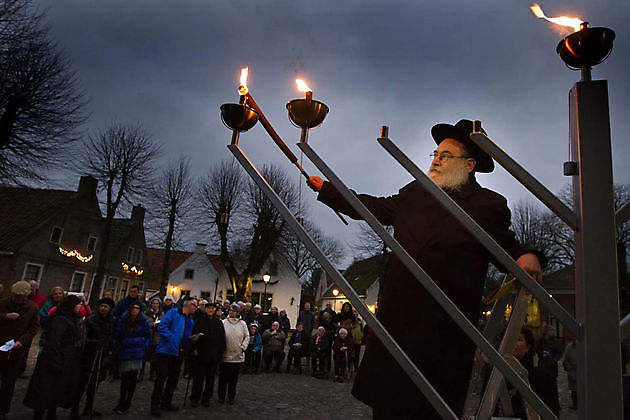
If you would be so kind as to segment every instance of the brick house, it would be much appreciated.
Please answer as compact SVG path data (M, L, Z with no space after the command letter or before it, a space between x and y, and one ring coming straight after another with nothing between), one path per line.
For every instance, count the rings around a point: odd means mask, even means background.
M17 280L38 280L41 292L47 295L53 286L61 286L67 291L89 293L96 269L101 248L99 240L103 226L103 220L97 197L97 180L90 176L82 176L77 191L0 186L0 282L7 288ZM124 273L121 263L126 260L128 249L134 247L134 262L137 258L136 249L142 251L139 260L143 264L145 248L143 224L144 208L135 206L131 219L115 219L109 250L108 276L137 281L135 273ZM117 296L122 292L123 282L116 282Z

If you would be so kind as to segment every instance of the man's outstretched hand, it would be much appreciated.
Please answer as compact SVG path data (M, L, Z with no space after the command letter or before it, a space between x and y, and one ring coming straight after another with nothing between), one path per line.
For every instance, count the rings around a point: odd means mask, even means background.
M314 191L319 192L321 189L323 185L323 179L317 176L310 176L307 181L307 186L308 186Z

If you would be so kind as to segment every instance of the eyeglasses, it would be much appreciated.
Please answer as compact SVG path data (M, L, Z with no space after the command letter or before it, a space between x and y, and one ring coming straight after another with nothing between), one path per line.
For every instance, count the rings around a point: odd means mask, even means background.
M471 157L469 156L458 156L454 155L450 152L446 151L439 153L435 151L428 156L433 160L437 158L440 162L444 160L444 161L452 158L457 158L466 159Z

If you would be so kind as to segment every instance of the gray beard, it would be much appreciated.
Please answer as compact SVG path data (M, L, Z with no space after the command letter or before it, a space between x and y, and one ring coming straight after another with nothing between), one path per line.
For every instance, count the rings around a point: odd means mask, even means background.
M429 168L428 175L434 183L444 190L449 190L459 192L464 185L468 182L469 178L469 173L464 170L452 170L447 173L442 172L440 173L433 171L432 173L433 168Z

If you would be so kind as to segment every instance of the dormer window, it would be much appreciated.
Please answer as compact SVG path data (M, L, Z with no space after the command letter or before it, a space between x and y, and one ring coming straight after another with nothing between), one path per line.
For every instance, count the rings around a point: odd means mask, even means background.
M185 269L184 276L185 279L193 279L194 273L194 269Z
M52 229L51 234L49 240L52 243L56 244L60 244L63 232L63 228L56 226L55 225Z
M129 247L128 250L126 261L130 263L134 262L133 261L134 252L134 248L133 247Z
M87 250L90 251L96 251L97 237L93 236L89 236L87 244Z

